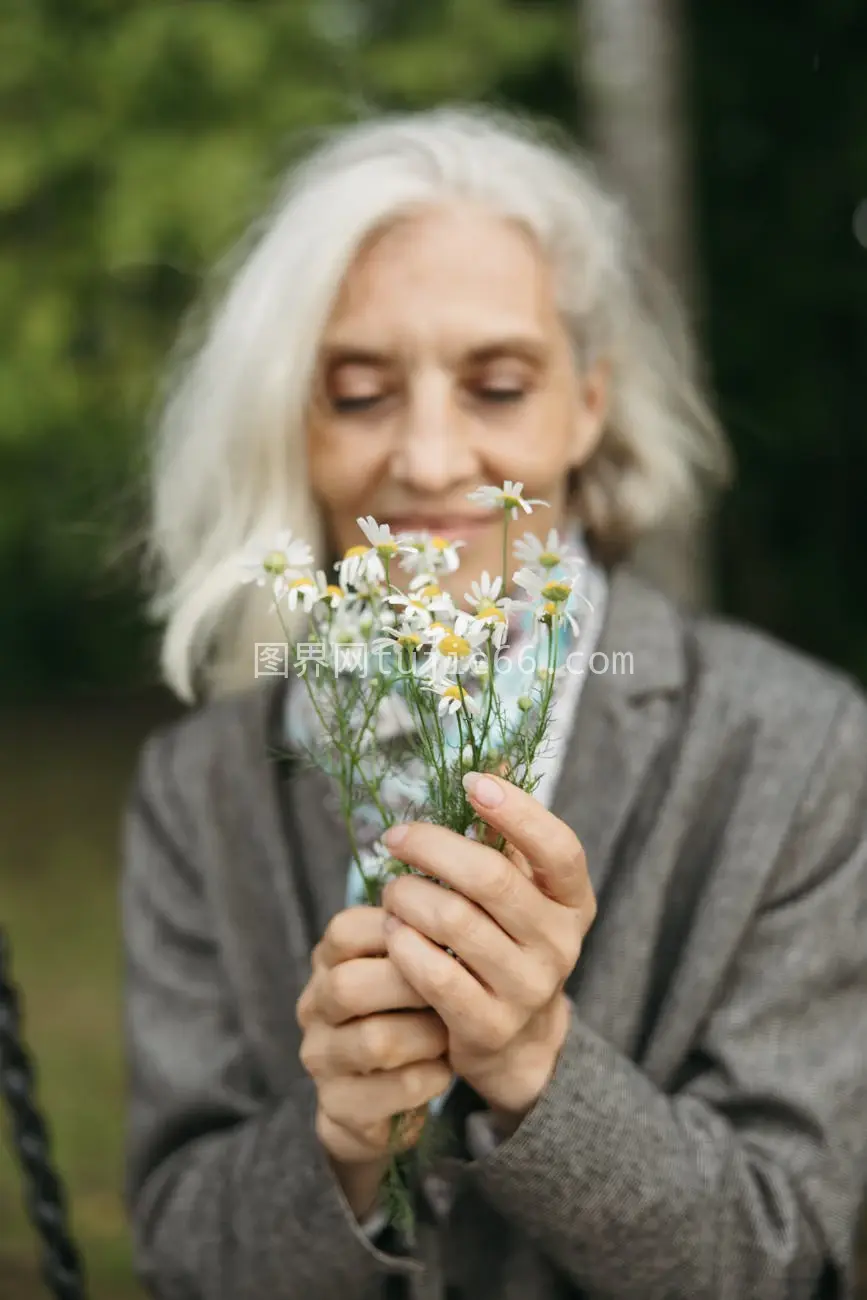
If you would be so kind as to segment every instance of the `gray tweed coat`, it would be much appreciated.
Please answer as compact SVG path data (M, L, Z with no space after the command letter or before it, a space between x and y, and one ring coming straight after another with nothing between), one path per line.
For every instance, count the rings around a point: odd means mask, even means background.
M512 1137L480 1160L460 1144L447 1169L456 1196L445 1224L424 1221L418 1245L409 1255L395 1238L375 1248L355 1224L314 1135L314 1088L300 1065L295 1003L308 976L310 949L344 899L347 850L323 777L309 770L282 782L268 738L282 698L273 682L203 708L151 737L143 751L126 818L123 901L127 969L126 1010L130 1075L128 1189L140 1273L162 1300L384 1300L392 1296L503 1300L800 1300L852 1295L853 1243L867 1154L867 707L852 683L758 634L715 619L684 618L661 596L620 570L614 576L600 651L612 658L587 679L553 805L584 842L600 911L569 985L574 1011L565 1048L549 1087ZM457 1134L480 1099L464 1084L447 1114Z

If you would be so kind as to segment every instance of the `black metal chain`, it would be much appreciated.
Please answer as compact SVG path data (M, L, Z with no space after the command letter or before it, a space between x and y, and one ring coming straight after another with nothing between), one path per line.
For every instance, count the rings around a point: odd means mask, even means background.
M14 1146L24 1175L25 1204L42 1246L42 1277L51 1294L59 1300L86 1300L83 1264L69 1231L65 1196L60 1178L52 1163L49 1135L36 1098L34 1066L23 1039L19 993L12 981L10 944L5 933L0 927L0 1093L9 1111Z

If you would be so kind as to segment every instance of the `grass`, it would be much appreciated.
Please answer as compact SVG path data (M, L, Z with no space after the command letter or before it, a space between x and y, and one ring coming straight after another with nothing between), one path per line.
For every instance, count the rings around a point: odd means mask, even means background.
M0 915L12 943L13 976L22 994L26 1038L37 1064L39 1096L51 1126L55 1157L66 1181L74 1234L84 1257L92 1300L141 1300L143 1293L133 1281L129 1240L122 1199L124 1081L121 1030L121 956L117 911L120 816L137 751L145 732L166 713L166 703L161 700L8 712L0 720ZM46 1294L39 1281L35 1238L23 1208L21 1183L4 1116L0 1165L0 1295L13 1300L34 1300Z

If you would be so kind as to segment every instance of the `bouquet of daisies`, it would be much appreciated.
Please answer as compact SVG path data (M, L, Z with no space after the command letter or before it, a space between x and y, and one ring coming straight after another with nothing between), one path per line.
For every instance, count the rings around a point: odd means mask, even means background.
M244 579L269 588L289 642L288 615L303 610L307 617L306 640L293 639L298 686L290 711L291 741L333 779L351 847L350 900L377 905L388 878L413 869L391 857L379 837L399 820L428 820L464 835L480 833L461 781L466 771L495 771L528 792L537 786L536 764L547 742L565 652L579 628L574 611L582 595L577 579L586 560L552 531L544 542L527 533L510 548L510 524L545 502L524 500L522 484L506 481L502 487L481 487L468 498L502 514L502 574L471 581L462 606L444 589L444 579L459 570L461 542L426 535L394 533L371 516L357 520L363 539L336 563L333 578L314 568L310 546L284 532L269 549L246 557ZM402 1159L394 1156L388 1181L390 1209L406 1228L412 1221ZM510 553L518 562L507 584Z

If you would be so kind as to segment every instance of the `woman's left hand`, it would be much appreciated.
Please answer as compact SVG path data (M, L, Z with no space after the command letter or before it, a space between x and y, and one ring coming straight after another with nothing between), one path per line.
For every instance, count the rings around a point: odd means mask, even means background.
M596 904L582 847L572 830L529 795L500 777L471 775L464 781L470 801L484 823L503 836L509 846L505 852L425 822L392 828L383 838L393 856L452 887L448 889L410 873L389 881L381 903L394 920L387 923L389 955L413 987L443 1019L449 1035L448 1059L453 1070L476 1090L507 1128L514 1128L542 1092L554 1070L568 1027L570 1006L562 989L580 954L582 942L596 915Z

